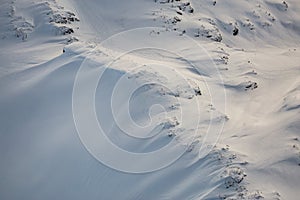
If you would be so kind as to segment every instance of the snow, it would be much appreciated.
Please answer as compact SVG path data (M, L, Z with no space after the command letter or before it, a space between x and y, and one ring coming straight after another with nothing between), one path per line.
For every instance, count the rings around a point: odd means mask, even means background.
M292 199L297 199L299 195L300 175L299 111L300 105L300 48L300 6L297 0L234 1L192 0L171 1L161 0L141 0L119 1L115 0L87 1L64 0L60 1L23 0L17 1L5 0L0 3L0 159L0 199Z

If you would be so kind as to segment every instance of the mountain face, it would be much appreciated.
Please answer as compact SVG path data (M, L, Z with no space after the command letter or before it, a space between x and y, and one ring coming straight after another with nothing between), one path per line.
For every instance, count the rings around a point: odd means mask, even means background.
M89 0L85 1L67 0L58 1L24 0L3 0L0 4L0 132L0 199L7 200L28 199L125 199L159 199L272 199L293 200L298 198L300 181L300 125L300 5L297 0L241 0L237 1L223 0Z

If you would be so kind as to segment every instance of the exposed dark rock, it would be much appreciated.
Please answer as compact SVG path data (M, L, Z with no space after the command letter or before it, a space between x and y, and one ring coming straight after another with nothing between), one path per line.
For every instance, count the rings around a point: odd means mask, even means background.
M239 31L240 30L236 27L235 26L233 30L233 34L234 36L238 35Z

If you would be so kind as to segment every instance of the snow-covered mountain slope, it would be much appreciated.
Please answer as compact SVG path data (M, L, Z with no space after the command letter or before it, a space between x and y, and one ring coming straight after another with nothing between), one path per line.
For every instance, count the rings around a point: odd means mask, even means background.
M300 6L297 0L232 1L228 0L137 0L123 1L113 0L61 1L21 0L17 1L5 0L0 3L0 158L0 199L292 199L297 199L299 195L300 175L299 111L300 105Z

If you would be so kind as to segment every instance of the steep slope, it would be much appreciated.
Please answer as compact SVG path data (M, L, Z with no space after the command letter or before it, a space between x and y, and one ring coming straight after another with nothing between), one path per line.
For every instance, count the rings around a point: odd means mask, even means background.
M44 1L5 1L1 3L0 106L0 154L2 161L0 168L0 199L7 199L294 199L298 197L300 155L299 132L299 76L300 62L299 41L300 7L295 0L285 1L216 1L208 0L196 1L141 0L121 1L101 0L77 1L71 0L42 2Z

